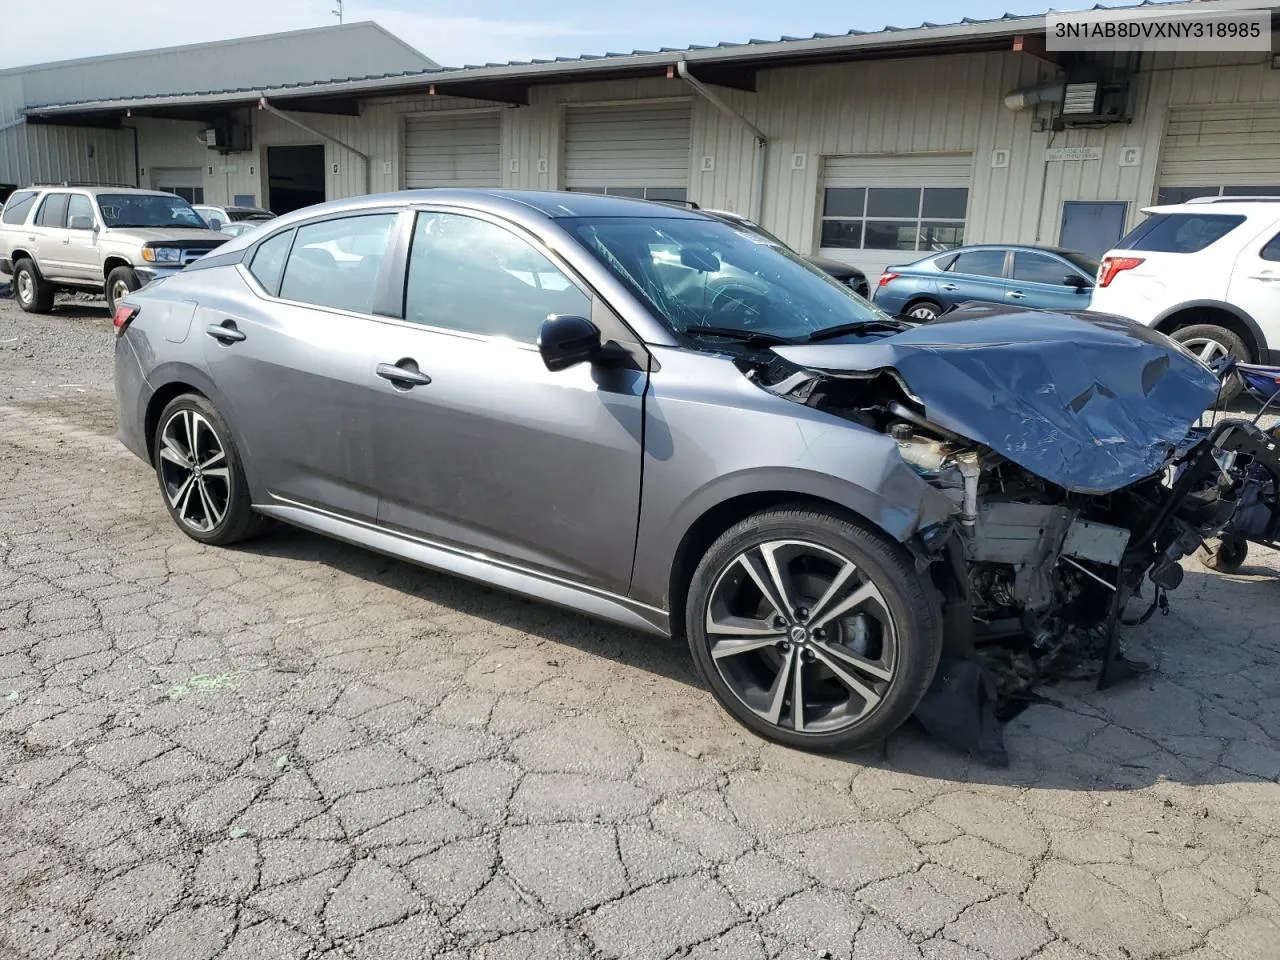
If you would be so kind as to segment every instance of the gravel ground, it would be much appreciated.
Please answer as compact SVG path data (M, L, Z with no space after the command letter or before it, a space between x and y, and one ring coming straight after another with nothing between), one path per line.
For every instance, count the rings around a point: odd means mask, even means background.
M682 648L285 528L243 549L207 549L184 538L166 517L148 470L114 441L110 324L100 303L68 300L52 317L25 316L9 300L0 303L0 823L0 957L315 958L870 958L874 960L1078 960L1082 958L1280 959L1280 557L1258 550L1238 576L1216 576L1191 563L1170 613L1128 633L1132 648L1158 665L1144 680L1100 694L1083 683L1055 687L1007 728L1010 769L986 770L905 730L875 752L815 758L762 743L725 718L698 684Z

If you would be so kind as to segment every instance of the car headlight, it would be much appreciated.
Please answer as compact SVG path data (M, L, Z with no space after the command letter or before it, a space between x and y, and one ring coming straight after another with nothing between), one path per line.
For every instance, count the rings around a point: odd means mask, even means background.
M177 248L160 248L144 247L142 253L144 260L160 263L175 263L181 261L181 251Z

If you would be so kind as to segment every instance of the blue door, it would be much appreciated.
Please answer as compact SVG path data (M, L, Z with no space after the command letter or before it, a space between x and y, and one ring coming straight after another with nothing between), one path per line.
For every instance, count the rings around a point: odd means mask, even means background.
M1006 294L1007 302L1024 307L1057 310L1086 310L1091 300L1092 280L1077 268L1061 258L1045 252L1014 250L1009 289Z
M938 298L944 310L952 305L969 301L980 301L996 303L1005 303L1009 282L1004 278L1007 249L979 247L962 251L938 278Z
M1127 207L1127 203L1120 201L1068 201L1064 204L1059 246L1084 253L1096 259L1101 258L1106 251L1112 249L1125 232L1124 227Z

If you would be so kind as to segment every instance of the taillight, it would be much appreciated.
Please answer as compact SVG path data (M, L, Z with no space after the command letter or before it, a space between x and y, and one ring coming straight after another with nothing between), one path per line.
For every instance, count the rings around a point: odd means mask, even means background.
M112 321L116 337L122 336L131 321L139 314L139 309L135 307L124 305L119 305L115 310Z
M878 287L883 287L899 277L900 273L886 272L880 276L878 283Z
M1126 257L1106 257L1100 262L1098 277L1098 286L1106 288L1119 273L1135 268L1144 262L1144 258Z

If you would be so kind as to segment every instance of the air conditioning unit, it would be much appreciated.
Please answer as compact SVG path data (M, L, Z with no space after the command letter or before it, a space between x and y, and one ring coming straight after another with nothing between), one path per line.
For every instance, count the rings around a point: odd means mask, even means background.
M1110 80L1090 78L1070 79L1064 84L1058 114L1055 120L1055 129L1116 123L1129 123L1132 118L1129 106L1129 81L1127 77Z
M216 150L222 154L242 152L246 152L252 149L251 126L236 122L227 122L213 125L202 131L201 138L208 149Z

